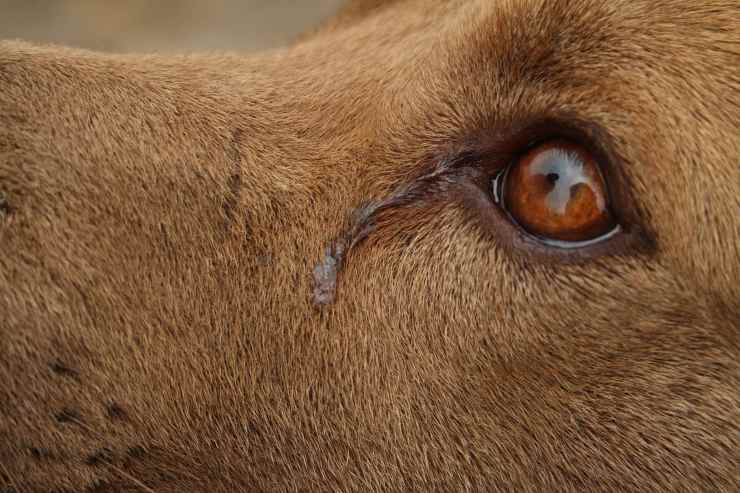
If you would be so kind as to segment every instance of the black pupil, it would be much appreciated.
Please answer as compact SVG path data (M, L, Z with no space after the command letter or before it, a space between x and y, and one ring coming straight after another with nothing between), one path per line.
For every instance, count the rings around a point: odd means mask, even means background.
M554 183L558 181L559 177L560 176L556 173L548 173L546 176L546 177L549 182L554 184Z

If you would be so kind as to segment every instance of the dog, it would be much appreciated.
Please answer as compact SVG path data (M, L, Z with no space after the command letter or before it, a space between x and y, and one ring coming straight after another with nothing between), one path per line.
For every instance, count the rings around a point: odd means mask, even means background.
M114 55L14 41L0 43L0 487L4 492L47 491L737 491L740 487L740 133L740 4L724 0L576 0L565 2L538 0L358 0L287 48L256 55Z

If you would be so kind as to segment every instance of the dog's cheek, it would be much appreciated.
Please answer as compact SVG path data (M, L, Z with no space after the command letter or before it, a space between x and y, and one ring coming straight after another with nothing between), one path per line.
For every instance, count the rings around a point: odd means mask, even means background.
M388 224L348 258L335 315L344 325L331 326L334 335L356 341L351 350L363 364L355 383L364 382L361 389L381 412L400 413L404 427L412 429L424 422L429 434L455 441L455 422L468 422L469 453L482 462L496 463L536 461L536 450L553 446L568 457L567 469L580 476L599 463L611 463L613 470L604 470L604 479L631 463L646 476L689 458L707 455L701 450L727 455L722 443L709 444L703 436L687 437L666 452L659 444L684 429L711 430L724 437L730 430L726 401L732 386L720 377L734 364L722 338L703 322L690 291L669 271L653 264L651 259L617 257L579 266L529 264L516 261L480 234L457 209L444 207L424 216L395 217L397 224ZM450 459L455 453L438 443L439 460ZM675 409L690 405L696 412L676 414ZM703 362L711 360L716 368L707 370Z

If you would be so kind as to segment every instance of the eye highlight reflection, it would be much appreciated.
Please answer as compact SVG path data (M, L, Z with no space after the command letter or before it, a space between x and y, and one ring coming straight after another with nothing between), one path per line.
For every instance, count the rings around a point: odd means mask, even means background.
M523 230L546 244L562 248L578 248L602 241L619 232L620 228L611 213L606 183L596 160L584 147L559 139L546 142L534 148L515 161L494 180L493 187L494 199Z

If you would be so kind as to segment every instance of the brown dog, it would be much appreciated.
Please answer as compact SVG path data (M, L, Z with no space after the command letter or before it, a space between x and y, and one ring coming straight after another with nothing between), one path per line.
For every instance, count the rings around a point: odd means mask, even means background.
M0 491L101 491L718 490L740 490L740 133L740 3L723 0L576 0L569 2L538 0L355 1L323 27L291 48L245 59L234 56L117 56L11 42L0 46Z

